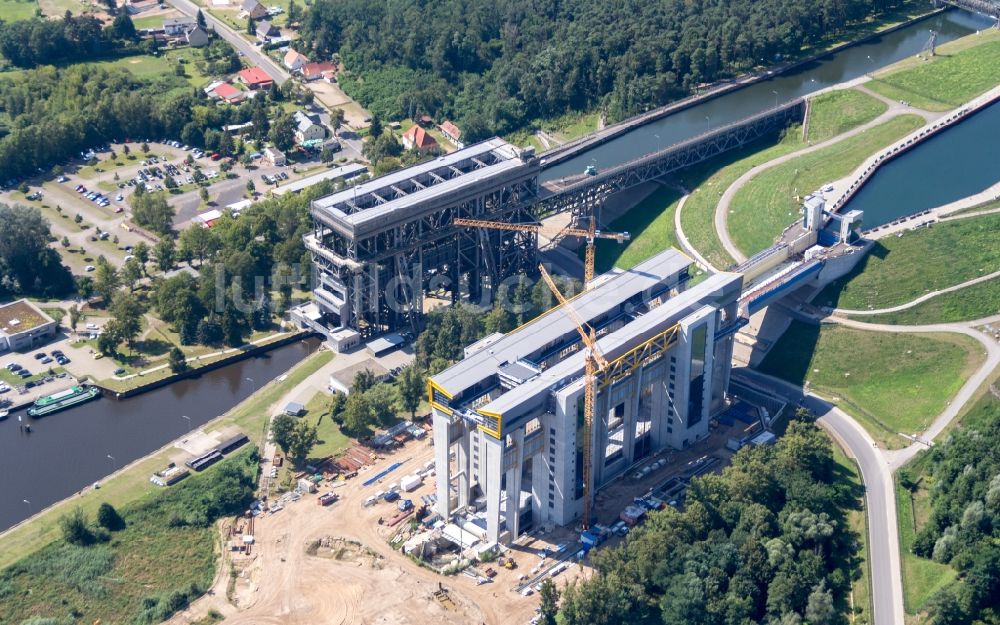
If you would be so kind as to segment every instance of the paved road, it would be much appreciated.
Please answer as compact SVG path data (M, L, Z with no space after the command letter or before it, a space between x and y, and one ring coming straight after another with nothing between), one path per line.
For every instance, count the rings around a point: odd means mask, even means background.
M708 259L701 255L685 235L682 223L682 212L687 200L690 196L690 192L687 188L679 187L683 194L679 201L674 214L675 230L678 242L681 246L684 252L695 259L705 270L719 273L720 269L714 266Z
M887 99L865 89L865 92L885 102L889 108L873 120L824 141L779 157L753 167L738 178L725 190L717 205L714 217L716 230L721 241L727 252L738 262L744 262L747 257L735 244L730 237L727 222L731 204L735 194L753 178L765 171L799 157L825 148L855 136L884 123L897 116L910 113L921 115L929 122L941 117L941 113L932 113L905 106ZM853 180L853 173L843 179L843 181ZM840 196L836 189L832 197ZM844 182L843 187L849 186L849 182Z
M948 405L920 435L917 442L901 450L887 450L884 454L893 469L901 467L939 435L951 422L1000 364L1000 344L990 336L973 328L975 326L1000 322L1000 314L970 322L906 326L868 323L837 317L829 317L825 320L862 330L898 333L932 333L947 332L963 334L977 341L984 347L986 359L976 372L968 378L963 386L951 400Z
M910 308L920 304L939 295L955 291L1000 277L1000 270L992 273L972 279L950 287L930 292L908 302L892 307L866 310L848 309L836 308L833 312L844 314L858 316L868 316L896 312Z
M211 26L219 36L226 40L251 61L263 69L280 85L290 78L289 73L283 68L269 58L262 49L254 45L232 29L226 24L205 10L203 14L207 24ZM191 17L195 17L200 7L189 0L169 0L170 4L183 13Z
M865 505L868 522L870 542L868 556L872 589L874 625L903 625L904 617L901 569L896 508L892 473L889 465L879 452L869 434L847 414L817 396L803 393L802 389L787 382L745 368L733 370L733 375L743 381L775 393L794 404L802 404L819 417L818 423L845 447L858 463L865 488Z

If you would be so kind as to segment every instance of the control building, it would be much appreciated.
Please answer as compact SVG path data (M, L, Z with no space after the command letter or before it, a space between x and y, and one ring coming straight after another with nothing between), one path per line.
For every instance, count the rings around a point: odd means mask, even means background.
M366 338L392 331L417 331L419 326L425 292L434 292L451 301L490 302L492 292L504 279L512 279L535 268L537 243L534 233L463 228L451 224L456 217L522 223L535 221L530 212L538 187L539 162L531 149L520 149L495 138L414 166L370 180L313 201L311 208L314 228L303 240L312 255L315 271L313 292L319 315L315 328L352 328Z
M465 359L428 380L433 411L438 511L445 517L474 505L483 510L472 516L488 542L508 542L530 527L548 522L563 525L579 521L583 506L582 440L585 350L569 313L557 307L502 337L493 336L470 347ZM688 288L690 259L672 248L626 271L615 270L598 278L592 288L569 301L579 317L595 329L599 347L609 364L598 376L592 452L592 494L643 458L661 449L681 449L707 435L710 416L723 408L728 384L742 275L720 273Z

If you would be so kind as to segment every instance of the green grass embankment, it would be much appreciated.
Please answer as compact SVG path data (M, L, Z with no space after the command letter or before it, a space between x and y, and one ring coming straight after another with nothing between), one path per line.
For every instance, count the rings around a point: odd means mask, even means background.
M905 442L896 434L920 432L925 429L944 408L984 358L980 346L968 337L950 334L907 334L867 331L833 325L818 326L794 321L761 363L760 370L797 384L805 384L829 397L855 415L872 436L886 446L899 447Z
M748 256L769 247L786 226L798 219L801 199L824 184L847 176L869 157L925 124L923 118L915 115L902 115L855 136L808 154L795 158L761 173L749 181L734 195L728 219L729 232L736 246Z
M891 236L880 239L865 258L847 275L829 285L814 298L815 305L851 309L886 308L909 302L928 292L950 287L1000 269L1000 213L934 224L934 226L904 233L901 237ZM985 295L989 290L985 283L969 288L939 296L910 310L894 314L914 319L917 307L929 312L935 309L944 310L946 302L951 313L961 316L967 310L981 310L985 306L959 300L975 295L973 288ZM887 316L872 319L880 323L892 323Z

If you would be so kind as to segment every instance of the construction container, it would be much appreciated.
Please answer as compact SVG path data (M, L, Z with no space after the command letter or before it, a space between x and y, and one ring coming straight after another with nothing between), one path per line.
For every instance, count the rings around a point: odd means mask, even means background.
M646 513L644 508L634 505L628 505L622 512L619 518L624 522L631 527L634 526L642 520Z
M423 478L418 474L414 474L406 476L400 480L400 487L407 492L411 492L416 489L422 484Z

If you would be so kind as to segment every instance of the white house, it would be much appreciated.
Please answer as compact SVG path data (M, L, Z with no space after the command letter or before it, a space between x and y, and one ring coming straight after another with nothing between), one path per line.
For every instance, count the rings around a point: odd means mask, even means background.
M326 138L326 128L320 124L318 118L307 114L301 111L295 111L294 118L297 125L295 133L297 142L301 144L310 141L322 140Z
M303 66L309 63L309 59L304 55L290 48L289 49L284 56L283 63L288 70L295 72L301 70Z

